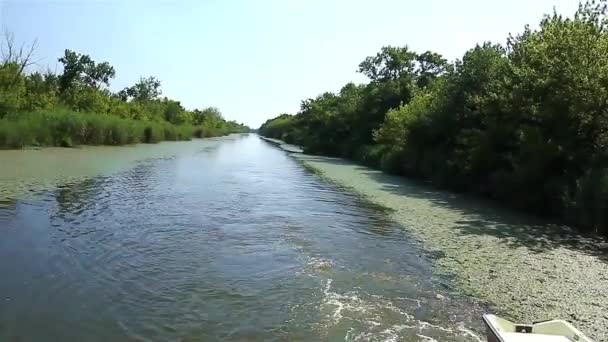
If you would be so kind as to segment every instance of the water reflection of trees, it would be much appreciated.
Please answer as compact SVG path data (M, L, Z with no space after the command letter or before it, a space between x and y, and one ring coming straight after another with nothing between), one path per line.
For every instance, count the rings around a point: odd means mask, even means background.
M102 183L104 179L96 178L87 179L72 183L65 184L57 188L54 195L57 205L57 211L60 216L73 213L75 211L84 211L94 206L96 202L94 200L103 189Z
M16 216L18 204L18 200L14 198L5 198L0 200L0 228L2 228L3 224L7 222Z
M154 185L150 180L153 176L153 167L148 163L143 163L130 170L110 176L83 179L75 182L67 183L57 188L54 193L54 197L57 204L57 208L55 217L63 219L68 219L73 216L77 216L89 211L94 215L100 214L116 204L128 201L129 197L138 196L144 196L151 191Z

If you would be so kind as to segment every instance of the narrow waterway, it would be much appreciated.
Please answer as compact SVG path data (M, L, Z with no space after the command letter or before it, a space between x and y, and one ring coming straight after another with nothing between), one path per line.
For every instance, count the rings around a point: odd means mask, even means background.
M412 241L404 229L387 218L387 214L303 168L297 160L254 135L239 135L216 139L136 147L64 149L33 151L0 151L0 325L0 341L211 341L215 340L258 341L345 341L478 341L480 307L452 290L451 280L435 276L432 272L433 258ZM36 169L36 160L47 163Z

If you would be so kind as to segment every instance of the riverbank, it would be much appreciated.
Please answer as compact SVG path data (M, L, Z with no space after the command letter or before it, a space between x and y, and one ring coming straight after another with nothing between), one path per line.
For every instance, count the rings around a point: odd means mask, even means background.
M210 129L201 125L177 125L164 121L147 121L122 118L116 116L91 113L83 113L71 111L50 111L44 112L23 113L14 117L0 119L0 149L17 149L32 146L50 146L71 147L79 145L124 145L140 143L157 143L163 141L176 141L224 135L238 131L227 126L221 129Z
M274 145L279 147L284 150L288 152L295 153L303 153L303 149L301 147L294 145L285 143L284 141L276 139L264 137L265 136L259 136L261 139Z
M376 204L392 209L390 217L403 226L427 249L439 256L436 268L438 272L453 276L459 288L468 294L491 303L497 312L514 320L528 322L550 318L559 318L569 320L591 337L599 340L608 334L608 298L604 294L608 284L608 256L606 244L593 238L581 236L567 227L550 224L528 216L496 208L493 203L478 199L437 190L397 176L393 176L340 159L333 158L294 154L295 158L317 171L329 180L351 189Z

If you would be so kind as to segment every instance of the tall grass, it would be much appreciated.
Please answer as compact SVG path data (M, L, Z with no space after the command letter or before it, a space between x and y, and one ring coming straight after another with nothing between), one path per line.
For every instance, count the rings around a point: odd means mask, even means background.
M196 127L188 125L174 125L167 122L144 121L125 119L110 115L65 111L53 111L51 112L44 112L22 113L0 119L0 148L21 148L27 146L57 146L70 147L76 145L119 145L139 143L154 143L166 140L174 141L179 140L190 140L193 136L200 137L206 136L204 127Z

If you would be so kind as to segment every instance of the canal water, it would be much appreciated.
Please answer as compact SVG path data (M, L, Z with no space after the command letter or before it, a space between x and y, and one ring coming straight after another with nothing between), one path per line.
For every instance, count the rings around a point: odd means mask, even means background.
M480 341L479 306L452 289L450 280L432 273L433 257L420 248L407 234L407 230L386 219L386 213L306 169L286 153L252 134L156 145L28 151L0 151L0 341L379 341Z

